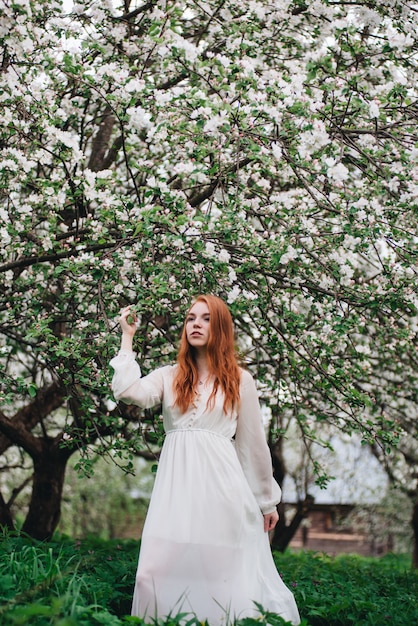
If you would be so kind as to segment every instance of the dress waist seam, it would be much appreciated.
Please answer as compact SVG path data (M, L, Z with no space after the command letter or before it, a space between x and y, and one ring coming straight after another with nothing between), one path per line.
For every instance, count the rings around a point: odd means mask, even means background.
M227 441L231 441L233 439L226 436L216 432L209 429L190 427L184 427L186 428L181 428L171 429L166 431L166 435L168 435L180 432L199 432L208 433L215 436L223 439Z

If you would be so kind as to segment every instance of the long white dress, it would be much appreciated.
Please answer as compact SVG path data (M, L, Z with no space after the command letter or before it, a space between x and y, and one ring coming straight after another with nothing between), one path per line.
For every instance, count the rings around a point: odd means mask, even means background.
M215 399L215 406L209 411L206 406L211 386L201 386L192 406L183 415L174 404L172 381L176 366L161 367L143 378L133 352L121 351L110 363L114 371L112 388L115 399L148 408L161 404L166 434L142 537L133 601L132 614L150 620L183 613L192 613L201 621L207 620L210 626L225 625L239 618L260 615L255 603L295 624L300 624L299 614L293 595L280 578L273 561L268 537L263 528L263 513L273 512L281 496L281 490L272 477L271 460L263 429L256 387L252 375L242 370L239 411L227 416L223 409L223 395L219 390Z

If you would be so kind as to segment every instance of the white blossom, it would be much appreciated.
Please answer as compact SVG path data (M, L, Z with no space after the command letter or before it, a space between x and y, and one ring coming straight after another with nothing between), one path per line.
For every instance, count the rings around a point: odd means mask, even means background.
M230 254L226 249L222 248L219 253L218 257L219 261L223 262L228 263L230 259Z
M297 258L298 254L298 252L296 248L295 248L291 245L289 245L286 251L280 258L280 264L284 265L288 263L288 262Z
M246 300L250 300L251 301L257 299L257 294L251 291L245 290L242 291L242 295Z
M206 122L203 129L204 132L209 133L217 131L220 126L224 125L228 118L228 114L227 111L222 111L215 115L208 120Z
M209 256L214 256L216 253L215 245L213 242L209 241L205 243L205 253Z
M273 143L271 147L272 149L273 154L276 159L280 161L282 158L282 149L277 143Z
M139 106L127 109L127 113L130 119L130 126L138 130L148 129L152 126L151 117L150 113L141 107Z
M7 246L11 241L11 237L5 227L1 227L3 228L0 228L0 241L2 245Z
M372 118L379 118L380 110L379 105L377 101L373 101L369 103L369 116Z
M235 270L231 268L228 273L228 278L231 283L235 282L237 278L237 276Z
M325 162L328 167L327 172L327 176L331 179L338 183L343 182L347 180L349 175L349 171L343 163L339 162L332 158L326 158Z
M323 147L329 144L331 140L323 122L320 120L316 120L312 129L302 132L299 136L299 142L298 151L302 158L305 158L311 154L319 150Z
M237 286L239 285L234 285L231 291L228 293L227 300L228 303L231 304L236 301L240 294L241 289Z

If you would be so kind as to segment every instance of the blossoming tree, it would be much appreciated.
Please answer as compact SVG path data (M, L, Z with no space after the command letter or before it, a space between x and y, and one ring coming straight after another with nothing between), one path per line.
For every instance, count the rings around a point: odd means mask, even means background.
M0 225L0 373L1 377L0 452L21 449L32 459L32 494L24 529L35 537L49 537L57 524L66 463L75 450L87 451L90 446L128 461L155 416L147 416L139 432L137 412L110 404L108 361L120 339L115 319L121 306L135 301L141 320L136 349L144 371L174 357L181 320L190 297L199 292L215 292L227 300L234 314L242 357L260 381L261 400L273 410L270 437L278 478L284 471L281 449L289 420L297 420L302 438L316 439L320 422L328 422L347 432L361 432L364 442L390 449L406 432L416 438L410 411L416 415L416 267L414 263L418 188L416 6L410 0L348 3L337 0L201 0L152 0L142 3L83 0L68 7L57 0L2 2ZM1 523L13 526L9 496L0 497Z

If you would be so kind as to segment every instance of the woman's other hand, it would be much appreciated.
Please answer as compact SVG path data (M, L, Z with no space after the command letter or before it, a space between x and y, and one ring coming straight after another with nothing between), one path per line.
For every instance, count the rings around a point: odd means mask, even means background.
M274 529L279 519L279 516L277 511L276 510L272 512L267 514L264 514L264 532L268 532Z

